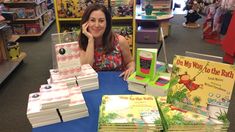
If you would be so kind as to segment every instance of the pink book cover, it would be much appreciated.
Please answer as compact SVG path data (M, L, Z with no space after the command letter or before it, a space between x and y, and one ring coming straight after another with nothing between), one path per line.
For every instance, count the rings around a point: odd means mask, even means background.
M66 43L56 44L55 47L56 57L58 69L60 74L63 75L70 75L71 77L74 76L78 75L80 73L81 69L80 57L79 48L78 42L68 42L70 43Z

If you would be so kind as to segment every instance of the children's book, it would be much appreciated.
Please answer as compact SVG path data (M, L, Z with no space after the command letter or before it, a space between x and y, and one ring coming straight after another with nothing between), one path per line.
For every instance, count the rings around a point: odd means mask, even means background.
M170 78L171 74L166 72L158 72L156 75L155 79L149 82L146 88L146 94L147 94L155 96L167 96L168 91L170 84Z
M226 115L229 105L231 99L231 95L233 90L235 75L235 66L218 62L211 61L200 59L182 56L176 55L173 62L173 66L171 78L171 84L167 99L169 103L171 103L176 106L181 108L205 115L209 115L209 117L216 119L220 118L225 115Z
M79 75L79 74L81 70L80 55L79 51L79 47L78 42L67 42L69 43L65 43L57 44L55 46L55 52L57 63L58 69L61 75L69 75L74 76Z
M157 102L162 120L165 131L166 130L172 131L170 130L179 131L210 131L219 130L217 131L227 130L228 128L228 124L218 120L211 119L206 116L196 113L180 108L168 103L166 103L166 96L164 97L159 97L157 98Z
M144 77L149 77L151 81L155 76L156 70L157 55L157 51L159 50L155 49L139 48L137 50L137 58L136 63L137 61L136 68L136 75Z
M154 97L149 95L104 95L102 98L101 107L100 105L99 125L99 129L107 130L122 129L136 130L140 129L149 130L158 130L162 129L161 120L156 101Z
M126 81L131 82L143 85L147 85L148 81L149 83L150 78L146 77L143 77L136 74L136 72L134 72L128 79L128 80Z
M128 90L133 91L139 93L145 94L146 92L146 87L148 83L150 80L148 77L144 77L136 75L136 72L135 72L127 79L128 85Z

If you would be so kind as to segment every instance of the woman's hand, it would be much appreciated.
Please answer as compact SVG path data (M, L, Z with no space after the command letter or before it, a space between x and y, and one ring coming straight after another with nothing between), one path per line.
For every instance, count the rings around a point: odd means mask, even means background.
M120 74L119 77L122 77L123 75L123 79L126 80L127 80L132 73L134 73L135 69L135 68L131 66L132 67L130 67Z
M93 39L93 38L92 34L88 32L88 29L89 23L87 22L83 24L82 27L82 33L89 39L87 40L92 39Z

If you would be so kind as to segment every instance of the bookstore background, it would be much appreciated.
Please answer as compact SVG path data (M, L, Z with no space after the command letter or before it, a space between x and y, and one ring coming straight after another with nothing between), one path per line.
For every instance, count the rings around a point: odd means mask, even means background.
M234 31L235 19L233 12L235 5L235 1L231 0L214 1L206 0L189 0L185 1L163 0L62 0L0 0L0 95L2 110L2 119L7 115L20 115L24 123L20 124L20 119L13 117L5 122L0 121L0 131L32 131L36 132L53 131L171 131L234 131L234 116L229 117L235 110L231 104L234 103L235 47ZM89 64L81 65L80 61L79 46L77 39L81 28L80 23L82 14L88 5L94 3L104 4L112 13L112 30L116 33L123 35L127 41L136 64L135 72L125 81L119 77L120 71L107 71L97 72ZM177 47L177 41L175 26L185 34L195 32L200 36L198 43L206 43L213 46L212 51L217 48L221 54L200 53L201 50L189 50L182 54L172 53L177 49L184 49L183 45ZM32 61L36 61L34 74L27 68L27 74L20 74L22 69L29 67ZM17 98L21 100L21 105L15 105L14 108L20 106L20 113L7 106L8 100L11 104L18 103ZM180 21L175 21L178 16L177 11L184 13ZM17 96L11 99L7 88ZM146 12L148 5L154 10ZM191 38L184 41L188 46ZM37 72L41 68L46 74ZM41 50L32 48L39 45ZM16 85L14 79L18 77ZM45 59L47 64L43 65ZM18 95L17 91L23 95ZM36 43L41 41L45 43Z

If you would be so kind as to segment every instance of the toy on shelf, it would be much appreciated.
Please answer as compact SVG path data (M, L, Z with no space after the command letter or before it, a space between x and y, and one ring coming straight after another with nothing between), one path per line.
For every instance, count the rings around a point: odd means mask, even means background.
M186 22L183 23L183 26L189 28L199 28L200 26L200 24L196 23L197 20L201 18L201 17L198 12L199 12L200 8L200 5L198 1L196 0L188 0L186 3L186 8L185 6L184 10L188 10L188 11L185 17L186 18Z

